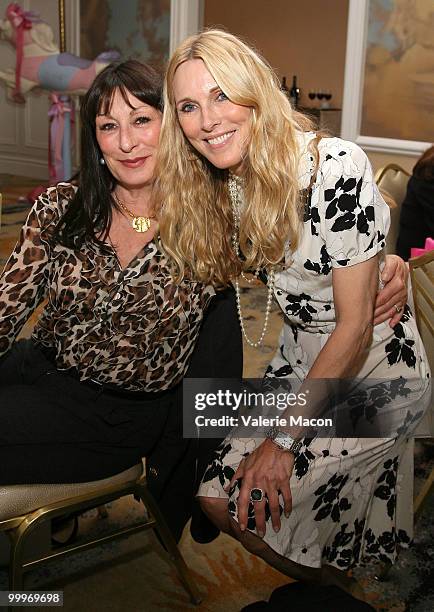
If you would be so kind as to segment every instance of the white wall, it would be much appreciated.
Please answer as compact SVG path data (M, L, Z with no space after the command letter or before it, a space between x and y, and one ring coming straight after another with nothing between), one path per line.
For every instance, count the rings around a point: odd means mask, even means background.
M298 84L301 89L301 106L313 106L307 95L310 90L317 91L323 88L329 89L333 92L332 107L341 108L344 75L346 35L348 12L348 0L270 0L205 0L204 13L204 25L208 27L221 26L233 33L241 36L256 47L266 58L280 78L285 75L290 85L293 74L298 76ZM315 99L314 106L319 102Z

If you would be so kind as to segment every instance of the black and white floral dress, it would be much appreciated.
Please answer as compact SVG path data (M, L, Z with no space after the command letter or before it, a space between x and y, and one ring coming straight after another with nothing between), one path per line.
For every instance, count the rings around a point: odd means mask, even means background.
M354 418L366 417L387 405L394 417L396 435L392 438L322 438L306 439L296 460L291 480L293 507L289 518L284 517L281 497L281 530L275 533L266 507L267 527L264 541L278 553L302 565L319 568L324 562L345 570L368 558L393 562L399 547L409 543L412 535L412 519L413 445L407 436L422 418L430 399L430 374L425 354L410 311L407 306L400 323L392 330L386 322L375 327L369 355L358 377L368 382L355 397L352 407ZM355 144L336 138L324 138L319 143L319 165L307 203L301 239L297 252L287 252L292 263L286 270L276 275L275 297L285 315L285 320L276 354L266 372L266 377L303 380L336 324L333 299L332 270L353 265L368 260L383 250L389 224L389 211L374 182L371 166L364 152ZM234 429L218 450L203 479L199 492L200 496L227 498L230 513L236 520L239 485L235 486L228 496L224 490L241 460L263 442L263 438L240 438ZM300 189L309 187L315 162L307 146L316 134L308 133L300 137L301 156ZM250 503L248 529L255 531L254 507ZM399 401L394 401L396 386L408 385L408 392L399 394Z

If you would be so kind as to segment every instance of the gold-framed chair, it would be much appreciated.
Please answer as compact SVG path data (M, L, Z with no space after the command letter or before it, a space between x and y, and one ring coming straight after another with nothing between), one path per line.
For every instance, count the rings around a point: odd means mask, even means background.
M414 300L414 307L417 326L423 342L432 374L434 370L434 250L423 255L409 260L410 274ZM414 503L414 514L416 519L420 513L434 485L434 467L424 483ZM428 437L432 439L434 435L434 393L431 398L430 408L416 432L417 436L423 438Z
M399 221L402 203L406 195L407 185L410 175L407 171L397 164L390 163L379 169L375 174L375 181L380 189L386 191L392 197L397 207L390 207L390 213L391 219L389 231L386 241L386 253L390 254L396 252L396 245L399 229Z
M9 586L10 591L23 589L24 572L52 559L57 559L79 551L83 551L118 538L128 536L146 529L153 529L159 537L176 568L180 579L193 604L199 604L201 600L197 587L155 500L148 490L143 465L139 464L112 477L97 481L77 484L27 485L0 486L0 532L6 533L10 541ZM80 512L103 505L127 495L132 495L144 505L144 519L129 526L114 530L106 535L89 539L83 542L71 543L24 559L25 549L30 537L43 522L72 513Z

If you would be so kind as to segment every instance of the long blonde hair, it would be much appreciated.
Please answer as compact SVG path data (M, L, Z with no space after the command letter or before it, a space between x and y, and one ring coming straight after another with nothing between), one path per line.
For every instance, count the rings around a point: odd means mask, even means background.
M163 246L174 262L175 272L178 278L188 275L199 280L223 286L242 269L268 268L281 261L288 238L292 249L296 249L299 233L301 201L298 179L299 152L296 133L310 128L310 122L306 118L292 110L289 102L280 89L277 77L264 60L251 48L235 36L224 31L212 29L187 38L174 53L168 65L164 89L164 113L156 175L156 208L160 213L160 235ZM190 145L179 124L173 89L173 81L177 68L188 59L201 59L218 85L232 102L252 108L250 136L245 155L245 209L242 214L239 241L245 260L242 264L234 254L232 240L234 221L227 186L228 171L215 168Z

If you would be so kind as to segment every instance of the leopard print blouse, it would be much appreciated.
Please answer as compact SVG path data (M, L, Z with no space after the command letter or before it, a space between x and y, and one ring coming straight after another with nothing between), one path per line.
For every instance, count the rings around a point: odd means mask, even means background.
M215 290L197 282L185 280L179 284L174 283L169 273L167 259L154 240L147 244L123 271L113 248L88 242L79 250L73 250L52 242L53 230L77 189L69 183L61 183L56 187L49 188L35 203L21 231L20 237L0 278L0 355L5 354L11 347L25 322L39 303L46 298L46 305L31 336L35 342L54 351L57 368L61 370L75 369L82 380L91 379L133 391L158 391L168 389L177 383L184 374L198 335L204 312Z

